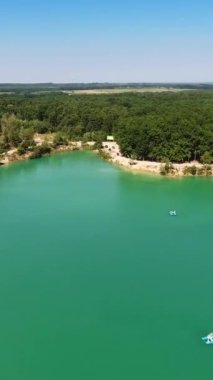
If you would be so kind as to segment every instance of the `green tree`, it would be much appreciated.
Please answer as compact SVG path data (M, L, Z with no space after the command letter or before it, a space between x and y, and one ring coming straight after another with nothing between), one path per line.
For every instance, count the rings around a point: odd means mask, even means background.
M204 164L212 164L213 162L213 155L209 154L211 153L207 151L201 156L201 162Z

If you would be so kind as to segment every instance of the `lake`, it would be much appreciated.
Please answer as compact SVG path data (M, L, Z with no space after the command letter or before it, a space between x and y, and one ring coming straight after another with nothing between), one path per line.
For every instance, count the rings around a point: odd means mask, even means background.
M169 380L202 379L211 372L213 357L213 346L206 346L200 338L213 330L212 274L213 262L213 180L206 178L169 179L147 175L137 175L123 171L87 152L70 152L32 161L20 162L0 168L0 356L0 378L10 380L68 380L140 380ZM168 211L176 209L177 217L171 217Z

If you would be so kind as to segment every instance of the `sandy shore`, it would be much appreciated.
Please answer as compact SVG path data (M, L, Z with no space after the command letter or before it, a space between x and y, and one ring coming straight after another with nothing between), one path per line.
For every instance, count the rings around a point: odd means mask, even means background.
M162 163L158 162L146 161L133 160L129 158L124 157L121 153L118 144L115 142L109 142L105 141L107 142L103 142L103 147L102 151L106 154L107 159L114 164L119 166L132 172L139 173L149 173L159 175L161 175ZM1 155L0 160L0 165L4 165L15 161L28 160L31 156L30 151L23 155L19 155L17 149L12 149L7 152ZM173 169L169 176L174 177L181 177L185 175L185 169L195 166L198 170L204 168L204 165L196 161L180 164L172 164ZM81 150L85 149L81 141L70 141L68 145L52 148L52 153L63 152L68 151ZM44 135L40 134L35 134L34 139L37 146L38 146L44 143L53 144L53 134L49 134ZM88 142L86 145L90 147L94 146L94 142ZM213 165L211 165L212 171L212 177L213 175Z
M109 161L115 164L132 171L135 172L159 174L161 174L162 163L158 162L146 161L133 160L129 158L122 156L118 144L115 142L103 142L103 151L109 156ZM185 175L184 170L189 167L196 166L196 168L202 169L204 166L200 163L196 161L180 164L173 164L173 172L169 175L175 177L179 176L180 177ZM212 173L213 171L213 164L212 167Z

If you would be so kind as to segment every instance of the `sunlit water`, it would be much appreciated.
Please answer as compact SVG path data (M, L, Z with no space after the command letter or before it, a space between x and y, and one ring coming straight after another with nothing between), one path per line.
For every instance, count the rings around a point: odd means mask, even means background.
M147 380L152 379L193 380L211 376L213 359L213 346L206 346L200 339L213 329L213 287L212 283L213 251L213 179L197 179L193 178L174 180L158 177L134 175L120 170L88 153L74 152L33 161L18 163L0 169L0 379L4 380ZM169 210L177 210L177 217L169 217Z

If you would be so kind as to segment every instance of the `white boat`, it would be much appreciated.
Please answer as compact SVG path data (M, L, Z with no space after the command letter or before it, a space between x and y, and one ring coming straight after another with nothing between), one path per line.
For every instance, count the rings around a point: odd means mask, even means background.
M169 212L170 216L176 216L177 215L175 210L172 211L172 210Z
M213 333L208 334L206 337L202 337L202 339L205 343L206 344L213 344Z

